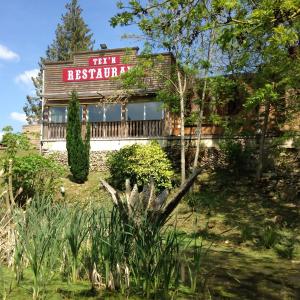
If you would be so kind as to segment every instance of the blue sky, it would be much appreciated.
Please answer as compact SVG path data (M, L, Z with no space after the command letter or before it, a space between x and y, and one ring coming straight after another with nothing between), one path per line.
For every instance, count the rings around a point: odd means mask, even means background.
M61 20L61 15L65 13L65 5L68 0L12 0L6 1L0 0L0 101L1 105L0 114L0 130L7 125L12 125L15 131L20 131L23 124L25 124L25 117L22 108L26 100L26 95L33 92L33 86L30 79L37 71L39 58L44 55L47 47L53 40L56 27ZM121 38L124 33L133 33L136 29L132 27L124 28L119 27L114 29L109 24L109 20L117 11L116 4L117 0L79 0L80 5L83 10L83 16L86 22L94 34L95 44L95 49L99 48L99 43L106 43L109 48L113 48L135 46L140 46L138 42L130 40L125 40Z

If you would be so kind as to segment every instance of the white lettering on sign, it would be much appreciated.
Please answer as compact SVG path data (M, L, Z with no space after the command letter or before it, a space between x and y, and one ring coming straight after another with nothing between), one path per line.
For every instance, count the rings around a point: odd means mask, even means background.
M112 75L110 76L114 77L118 76L117 73L117 69L118 68L114 67L112 69Z
M107 80L111 78L119 76L132 68L132 66L126 65L117 65L115 66L97 67L93 67L63 68L63 81L66 82L78 82L82 81L101 80Z
M121 57L119 56L101 56L99 57L93 57L89 58L89 66L95 66L110 65L121 64Z
M74 80L73 71L74 70L68 70L68 81L73 81Z

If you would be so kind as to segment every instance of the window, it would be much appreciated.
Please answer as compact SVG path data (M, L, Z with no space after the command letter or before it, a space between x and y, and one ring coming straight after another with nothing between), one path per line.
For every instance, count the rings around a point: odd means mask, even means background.
M129 103L127 106L127 120L131 121L132 120L159 120L163 119L163 114L162 103L160 102L145 102L143 103Z
M121 121L121 104L106 104L102 105L89 105L88 108L88 121L91 122L108 122Z
M50 107L49 114L49 119L51 123L66 123L67 116L66 109L68 108L64 107Z
M100 122L104 121L103 116L103 106L97 105L89 105L88 108L88 121L91 122Z
M163 119L163 114L162 103L160 102L148 102L146 103L145 104L145 108L146 120L159 120Z
M132 120L144 120L144 103L131 103L127 104L127 110L126 108L127 114L127 120L131 121Z
M121 104L106 104L104 107L105 117L104 115L104 120L107 122L121 121Z

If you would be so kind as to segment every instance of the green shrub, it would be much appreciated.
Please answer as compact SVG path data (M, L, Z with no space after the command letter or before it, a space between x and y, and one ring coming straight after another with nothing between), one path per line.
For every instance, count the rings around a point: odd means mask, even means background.
M166 153L161 148L157 142L151 142L150 144L144 145L135 144L130 146L127 146L112 154L108 159L108 165L110 172L113 186L119 189L124 189L125 179L130 179L131 183L137 183L140 187L149 182L152 177L158 189L171 188L172 184L171 181L174 173L171 167L171 164L167 157Z
M63 168L56 163L52 160L37 154L32 154L24 157L15 157L13 164L13 171L12 173L14 194L18 191L21 186L23 190L22 193L18 196L17 201L21 204L29 198L33 197L36 194L45 194L50 197L54 193L60 178L63 173Z
M250 161L250 153L251 153L249 148L247 145L243 145L241 141L232 139L233 138L229 138L220 143L220 150L221 150L225 157L225 161L229 168L235 172L240 173L238 172L243 171L247 169Z

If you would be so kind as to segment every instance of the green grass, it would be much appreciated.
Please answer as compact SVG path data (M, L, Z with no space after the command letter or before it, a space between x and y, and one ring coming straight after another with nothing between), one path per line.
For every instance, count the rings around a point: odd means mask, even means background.
M186 236L186 242L191 236L195 236L202 241L206 247L211 247L205 264L205 271L209 274L207 288L213 299L300 299L300 212L296 205L288 205L284 200L275 202L249 179L245 178L236 179L227 174L214 173L201 176L193 191L178 207L175 214L170 222L176 221L178 227ZM291 256L291 244L294 250ZM192 209L188 203L193 205Z

